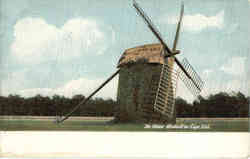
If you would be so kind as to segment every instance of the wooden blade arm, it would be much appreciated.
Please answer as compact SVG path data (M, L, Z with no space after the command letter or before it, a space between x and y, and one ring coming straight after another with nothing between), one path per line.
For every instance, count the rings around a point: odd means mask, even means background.
M166 44L161 37L159 32L154 26L152 22L145 13L135 0L134 0L133 5L136 10L146 23L147 24L149 28L161 43L164 47L164 48L167 52L169 54L165 56L169 57L167 56L172 56L173 52L174 51L176 50L176 46L178 41L179 32L182 19L184 10L184 6L182 5L181 13L180 18L177 29L175 40L173 48L173 50L172 52ZM194 80L189 74L178 60L176 57L174 57L177 64L185 74L194 84L197 88L197 89L201 90L197 84Z
M88 100L91 99L92 95L93 96L100 90L111 80L119 73L120 69L118 70L113 74L103 83L91 94L85 99L72 109L69 113L65 115L66 116L57 122L60 123L69 118L73 113L74 112L80 107L87 103Z
M175 61L177 64L185 74L192 82L195 86L195 88L196 86L198 90L201 91L201 89L194 80L189 74L179 61L175 56Z
M145 13L142 9L142 8L139 7L138 3L134 0L133 5L136 10L146 23L149 28L157 38L164 47L167 50L168 54L172 54L172 52L166 44L161 37L159 32L154 26L152 22Z
M180 18L178 22L176 33L174 41L173 49L171 50L175 51L176 49L179 37L179 34L182 21L184 10L184 4L182 3L181 9Z

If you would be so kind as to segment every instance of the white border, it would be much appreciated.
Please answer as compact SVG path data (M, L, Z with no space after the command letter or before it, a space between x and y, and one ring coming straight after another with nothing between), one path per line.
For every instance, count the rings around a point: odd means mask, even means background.
M14 131L5 132L1 131L0 134L1 157L80 157L99 157L103 158L112 157L127 157L131 158L140 157L150 157L185 158L242 158L247 158L250 151L250 133L223 133L215 132L217 133L205 132L199 133L177 132L121 132L87 132L77 131L73 132L69 131Z

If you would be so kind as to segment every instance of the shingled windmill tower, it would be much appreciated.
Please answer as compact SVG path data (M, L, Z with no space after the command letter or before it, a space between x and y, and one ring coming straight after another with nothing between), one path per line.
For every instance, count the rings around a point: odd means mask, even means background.
M175 121L169 116L164 116L159 112L154 110L154 105L156 100L158 88L161 89L162 95L158 94L160 99L158 100L163 100L162 104L169 106L167 112L168 110L170 114L174 113L174 108L173 110L175 92L177 77L176 71L173 70L173 58L169 58L165 59L163 52L163 46L160 44L150 44L128 49L125 51L119 61L118 66L120 70L119 77L118 93L117 98L118 106L115 118L120 122L150 122ZM161 79L161 87L159 88L159 83Z
M172 50L167 46L159 32L139 5L134 1L133 6L152 32L161 43L140 46L128 49L123 53L118 63L118 70L112 75L90 95L76 106L67 114L63 118L58 120L58 123L62 122L70 117L72 113L82 106L111 80L117 75L119 74L119 82L117 100L118 103L115 118L115 122L125 122L164 123L175 122L175 103L176 83L179 76L181 79L191 93L196 96L200 93L203 87L204 83L186 59L181 62L174 56L180 53L176 48L179 36L179 32L184 10L184 5L182 5L180 20L179 20ZM174 68L174 64L178 68L177 72Z

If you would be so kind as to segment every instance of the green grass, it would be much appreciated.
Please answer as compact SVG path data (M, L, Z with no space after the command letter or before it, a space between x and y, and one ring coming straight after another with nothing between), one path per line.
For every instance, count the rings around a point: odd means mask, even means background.
M183 124L187 125L196 124L200 125L203 124L209 124L210 129L195 129L197 130L191 129L159 129L155 128L145 129L143 124L111 124L104 120L89 120L85 121L77 120L72 120L66 121L61 124L56 124L52 121L48 120L24 120L18 119L20 120L0 120L0 130L9 131L14 131L35 130L39 131L46 130L61 130L84 131L165 131L178 132L182 131L189 132L218 132L218 131L223 132L247 132L248 130L249 124L247 119L237 120L233 120L213 119L209 120L201 119L187 119L177 120L177 124Z
M0 120L0 130L14 131L21 130L72 130L101 131L134 131L143 130L144 125L134 124L110 124L105 121L78 121L80 120L74 121L66 121L60 124L56 124L52 121L38 120Z

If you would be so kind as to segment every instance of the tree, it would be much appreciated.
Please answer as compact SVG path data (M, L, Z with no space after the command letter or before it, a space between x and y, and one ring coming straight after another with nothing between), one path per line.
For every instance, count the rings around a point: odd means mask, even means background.
M246 97L242 92L232 93L220 92L216 94L212 94L207 97L198 96L197 101L196 99L193 103L189 103L185 100L179 97L176 99L175 103L177 112L176 113L177 117L242 117L249 117L249 105L250 97ZM33 97L25 98L18 95L10 95L7 97L0 96L0 115L40 115L47 116L64 115L72 110L78 104L86 98L82 95L76 95L71 98L68 98L63 96L55 95L52 97L44 97L39 94ZM114 115L117 105L116 101L111 99L95 98L89 100L85 105L80 107L77 111L72 114L75 116L110 116Z

